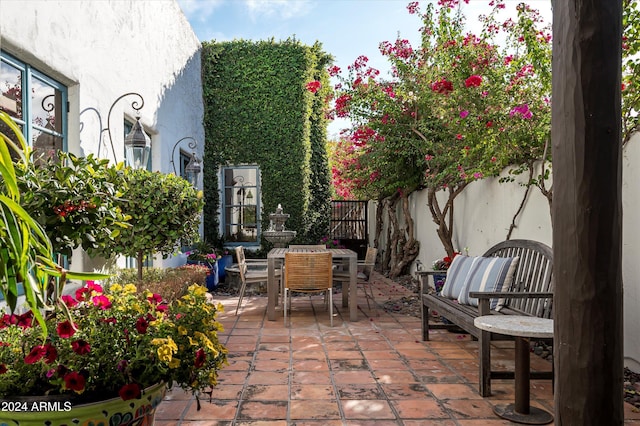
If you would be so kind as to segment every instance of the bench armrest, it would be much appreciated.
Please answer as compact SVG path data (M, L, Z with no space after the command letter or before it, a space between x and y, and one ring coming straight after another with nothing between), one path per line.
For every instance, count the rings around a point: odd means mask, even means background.
M473 298L483 299L498 298L553 298L553 293L549 292L538 293L522 292L474 292L469 292L469 296Z

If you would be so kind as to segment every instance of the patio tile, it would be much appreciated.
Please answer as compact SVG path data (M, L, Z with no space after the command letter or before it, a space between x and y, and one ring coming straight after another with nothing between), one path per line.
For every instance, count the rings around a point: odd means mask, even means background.
M289 393L289 389L288 385L248 385L245 390L242 396L244 400L256 401L267 400L281 400L284 398L288 398Z
M292 420L301 419L317 420L318 419L332 419L339 420L341 416L339 410L337 400L326 400L328 401L320 400L295 400L291 401L290 412L290 417Z
M292 375L291 384L330 384L331 382L328 372L320 372L300 371L298 372L294 371Z
M336 396L332 385L312 384L291 385L291 400L301 399L310 400L316 400L335 399Z
M386 395L390 400L409 399L420 399L431 398L430 394L425 385L418 383L402 383L400 384L381 384L380 386Z
M191 404L184 416L184 420L234 420L238 406L238 401L213 400L212 402L207 401L206 403L202 403L200 410L197 410L196 404Z
M403 383L411 383L418 382L417 378L413 373L409 371L393 370L377 370L373 373L377 381L382 384Z
M306 359L296 359L293 363L293 371L324 371L328 372L329 366L326 360Z
M346 419L364 419L368 420L381 419L395 419L396 417L390 406L388 401L381 399L377 400L341 400L340 402Z
M269 385L286 384L288 383L288 373L275 372L263 371L253 371L249 376L247 383L251 385L256 384L265 384Z
M357 399L383 399L385 396L383 391L376 385L362 384L363 385L351 384L346 384L342 385L337 385L338 393L340 400Z
M476 389L474 389L470 386L463 384L427 384L426 387L438 400L453 399L481 399L482 397L478 394Z
M330 362L332 372L333 371L342 371L363 370L367 370L369 366L364 359L332 359Z
M482 418L492 419L496 416L493 411L493 405L489 401L478 399L471 400L459 399L450 399L450 400L442 402L444 409L457 419Z
M338 371L333 373L333 377L336 384L376 384L376 379L370 371Z
M288 403L285 399L278 401L244 401L240 403L237 418L247 420L251 419L254 420L279 420L286 419Z
M425 400L426 399L410 399L394 400L390 401L391 405L395 408L401 418L414 419L448 419L450 416L437 401L430 399Z

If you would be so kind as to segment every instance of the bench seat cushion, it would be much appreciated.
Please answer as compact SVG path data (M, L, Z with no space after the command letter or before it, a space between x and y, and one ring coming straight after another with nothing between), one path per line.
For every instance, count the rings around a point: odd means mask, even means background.
M510 287L520 257L478 257L471 267L468 273L462 290L458 298L459 303L465 305L478 306L478 299L469 297L469 292L473 291L488 292L498 292ZM505 299L490 299L490 309L498 311L505 305Z

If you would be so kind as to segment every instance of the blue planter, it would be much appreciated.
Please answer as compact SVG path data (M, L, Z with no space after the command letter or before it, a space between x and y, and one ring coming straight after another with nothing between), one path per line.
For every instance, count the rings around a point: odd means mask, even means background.
M209 273L206 278L206 284L208 291L215 290L219 283L219 266L217 261L210 265Z
M218 259L218 273L219 279L220 281L224 281L226 274L225 268L229 266L233 263L233 256L229 255L224 255Z
M446 273L441 273L443 274L434 274L433 277L435 289L437 293L440 293L446 279Z
M208 291L212 291L218 286L219 282L219 269L217 261L212 263L203 261L187 260L187 264L205 266L209 268L209 271L207 275L205 283Z

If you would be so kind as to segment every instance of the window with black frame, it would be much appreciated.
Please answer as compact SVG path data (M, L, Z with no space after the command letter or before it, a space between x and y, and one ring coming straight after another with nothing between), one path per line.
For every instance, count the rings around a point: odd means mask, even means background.
M223 168L222 172L223 180L223 196L222 202L224 238L226 243L234 243L246 245L258 245L260 240L260 184L259 179L260 175L258 166L236 166Z

